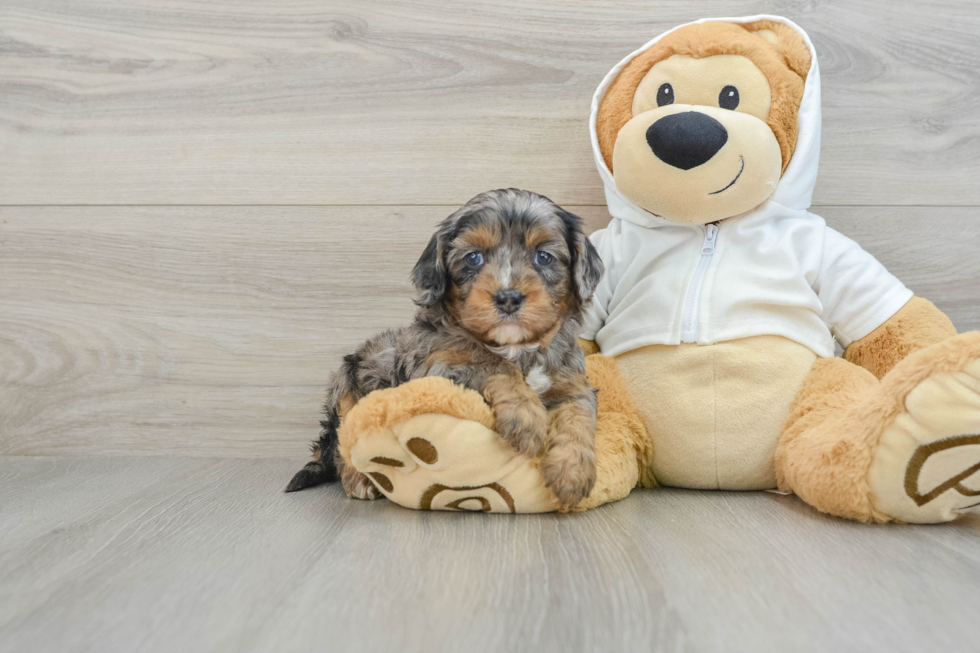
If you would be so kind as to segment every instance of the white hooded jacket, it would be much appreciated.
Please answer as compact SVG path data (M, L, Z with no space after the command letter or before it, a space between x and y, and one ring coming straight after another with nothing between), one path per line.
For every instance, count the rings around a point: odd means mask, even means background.
M596 131L596 118L600 102L617 74L631 59L650 48L663 34L626 57L606 75L593 97L590 123L591 141L612 221L590 237L607 268L585 317L583 338L596 341L604 354L612 356L648 345L689 342L704 345L761 335L779 335L806 346L821 358L835 356L834 339L844 348L877 328L909 301L913 293L856 243L827 226L823 218L809 212L818 166L821 121L819 68L814 47L803 30L785 18L764 15L739 18L703 19L742 23L766 19L781 22L799 32L813 56L799 112L797 141L794 155L769 200L746 213L704 226L681 225L653 215L629 201L618 190L601 154Z

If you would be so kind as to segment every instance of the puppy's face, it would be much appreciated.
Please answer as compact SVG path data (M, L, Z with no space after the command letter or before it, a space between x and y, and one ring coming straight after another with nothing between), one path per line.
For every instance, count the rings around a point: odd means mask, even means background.
M552 216L497 212L484 210L471 215L446 251L450 282L448 308L462 326L485 341L501 345L510 345L536 342L556 327L569 307L571 257L557 218Z
M492 345L524 345L547 342L570 312L579 310L591 295L602 273L602 265L596 252L581 230L579 218L560 209L541 195L510 189L481 194L442 223L416 267L413 277L421 293L420 304L432 306L438 303L464 328L482 341Z

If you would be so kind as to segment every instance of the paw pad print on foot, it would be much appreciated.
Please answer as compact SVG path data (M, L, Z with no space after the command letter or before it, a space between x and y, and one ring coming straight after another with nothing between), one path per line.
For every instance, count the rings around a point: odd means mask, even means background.
M905 484L906 494L921 508L949 491L953 491L970 501L967 505L961 505L956 509L960 511L980 506L980 433L948 438L919 446L913 454L906 469Z
M491 428L492 416L479 394L456 386L444 379L427 378L369 395L347 415L341 434L348 446L349 459L354 468L366 475L383 495L402 506L417 509L505 513L553 511L558 507L554 495L545 487L536 461L518 453ZM373 418L369 420L357 412L363 409ZM420 392L427 401L416 401ZM408 411L402 408L417 405L417 409ZM443 398L442 404L431 392ZM430 412L441 408L448 412Z
M876 509L888 517L910 523L935 523L951 520L961 513L980 508L980 333L972 332L959 335L913 354L892 371L902 372L908 367L907 389L897 397L899 408L893 420L882 432L868 476ZM887 375L883 382L882 393L889 389Z

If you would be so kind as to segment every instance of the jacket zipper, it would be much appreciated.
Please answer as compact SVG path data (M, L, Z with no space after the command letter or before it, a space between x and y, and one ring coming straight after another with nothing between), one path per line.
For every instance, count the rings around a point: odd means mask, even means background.
M718 228L715 223L710 223L705 226L705 234L701 250L701 256L687 291L683 315L681 333L681 343L696 343L698 339L698 319L701 288L717 244Z

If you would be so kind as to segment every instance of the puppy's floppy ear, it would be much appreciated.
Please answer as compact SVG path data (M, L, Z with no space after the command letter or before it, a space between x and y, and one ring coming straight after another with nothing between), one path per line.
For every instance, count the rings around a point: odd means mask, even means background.
M411 273L411 279L418 292L418 299L414 302L420 306L431 307L438 303L442 298L446 290L446 269L443 259L442 228L433 235Z
M452 249L451 244L465 224L466 221L486 194L482 194L472 199L440 223L412 271L411 279L419 294L415 302L418 306L432 307L441 301L448 287L449 277L446 261L447 251Z
M565 227L567 240L572 260L572 276L575 286L576 295L581 303L587 303L593 294L604 272L604 266L598 252L583 231L581 218L569 212L561 210L559 214Z

